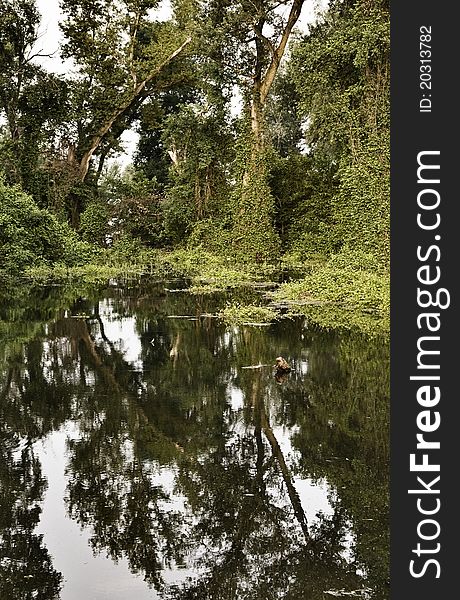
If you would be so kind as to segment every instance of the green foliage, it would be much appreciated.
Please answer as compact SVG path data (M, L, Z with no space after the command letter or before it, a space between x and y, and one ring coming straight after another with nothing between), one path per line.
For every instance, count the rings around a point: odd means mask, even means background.
M107 204L100 201L92 201L83 212L80 219L80 227L79 231L83 239L88 242L96 244L100 246L106 246L107 236L109 232L109 218L110 213Z
M274 197L276 210L275 217L275 224L284 246L295 252L301 253L304 258L315 254L328 255L336 249L337 238L331 230L332 220L331 195L332 177L328 172L327 164L318 164L312 156L295 152L284 158L275 156L271 163L269 180L271 191Z
M89 263L97 261L100 256L100 249L96 246L83 239L80 238L79 234L66 223L60 223L61 235L63 239L63 253L58 263L67 267L75 267L89 264Z
M328 263L331 267L339 269L351 269L357 271L368 271L374 273L381 272L384 276L389 274L379 261L378 256L368 251L364 248L359 248L344 246L339 253L333 255L330 259Z
M142 243L138 238L134 238L126 234L121 234L109 250L110 260L116 264L125 264L130 262L134 264L141 262L141 257L146 255L146 250Z
M375 255L367 253L363 250L344 248L339 254L335 255L325 264L315 269L310 275L299 281L282 284L274 295L275 301L285 301L292 305L292 310L305 314L324 327L331 328L358 329L370 335L388 333L389 328L390 295L389 276Z
M227 325L255 325L268 324L277 319L279 315L272 309L264 306L256 305L242 305L238 302L229 303L220 311L219 316Z
M61 5L63 17L60 26L64 39L62 46L62 57L74 60L76 74L70 87L72 103L70 134L61 136L65 151L57 159L63 164L70 163L76 175L76 180L86 186L97 186L106 159L112 154L121 150L120 136L139 119L141 106L148 97L179 84L182 78L180 63L190 41L187 28L181 27L172 19L163 22L152 20L152 10L158 6L158 0L99 0L96 4L83 0L62 0ZM86 205L72 189L68 195L72 226L78 230L80 216ZM98 160L96 169L94 162L96 156Z
M379 139L372 138L359 145L352 160L344 160L339 170L340 186L337 194L333 200L335 219L338 234L343 241L351 247L364 249L378 257L383 267L389 268L390 256L390 178L389 131L382 133Z
M211 218L217 222L227 219L229 208L227 199L229 195L230 187L228 180L228 167L233 158L233 138L228 126L223 119L224 114L196 105L184 106L167 118L162 138L172 160L170 171L170 182L166 189L165 210L165 227L169 237L176 243L188 235L196 222Z
M373 252L383 267L389 267L389 23L388 2L384 0L360 0L356 2L333 1L322 21L296 46L290 71L297 85L301 115L308 120L307 139L312 154L329 166L330 171L335 174L334 185L330 187L332 221L334 228L332 235L336 242Z
M388 3L384 0L332 1L322 19L295 46L290 59L266 80L272 57L261 30L276 48L286 22L272 0L258 0L253 4L215 0L202 6L187 0L174 3L172 20L162 23L151 20L151 11L158 3L154 0L101 0L97 2L62 0L63 57L74 59L77 77L64 81L33 64L27 58L36 39L38 14L32 1L8 1L0 19L0 34L3 93L0 109L6 118L0 141L0 165L10 181L17 181L34 198L34 214L44 222L54 213L61 220L70 219L78 234L53 218L49 231L40 231L37 248L20 241L19 231L28 227L29 217L9 216L8 250L3 253L3 270L47 269L62 278L69 269L81 273L105 262L114 271L186 276L197 293L226 289L267 277L275 280L287 272L294 277L308 276L304 287L292 288L292 299L316 299L340 311L348 305L383 315L387 313L387 274L389 263L389 216ZM141 138L134 166L122 173L113 168L105 170L105 161L121 148L120 135L139 121ZM230 100L236 84L242 97L243 115L233 120L230 115ZM161 66L190 32L194 41L171 63ZM83 182L80 160L91 147L94 159ZM145 85L137 97L132 90L145 79ZM174 249L171 253L155 253L160 248ZM21 87L13 85L22 72ZM288 10L293 0L280 3Z
M0 270L13 274L18 274L27 266L35 265L41 262L51 262L58 261L62 256L64 248L64 240L60 223L47 210L39 209L30 196L26 195L17 187L8 187L0 180Z
M298 155L299 150L303 142L303 133L302 122L299 116L299 97L294 80L291 73L283 65L274 82L265 107L264 115L266 130L266 135L270 144L279 156L285 158L291 155Z
M248 269L241 268L231 257L212 253L202 247L196 247L182 250L175 250L164 257L171 265L174 271L190 279L192 284L191 290L198 293L229 289L241 286L257 280L257 276Z
M200 91L191 85L184 84L182 85L175 85L159 94L149 98L141 108L138 130L140 137L134 157L134 166L142 171L149 180L155 180L162 191L169 182L169 172L171 164L171 159L168 153L168 147L163 135L167 120L172 115L177 113L185 105L196 103Z
M254 140L251 133L247 132L247 124L242 123L243 132L239 137L237 149L237 179L240 183L236 187L233 193L233 251L238 260L245 262L262 262L276 258L280 253L280 239L272 224L275 211L275 201L269 186L269 172L270 152L254 149Z
M164 244L167 240L164 228L164 203L155 180L149 181L143 172L132 168L127 168L122 175L115 170L110 171L102 181L100 193L100 198L107 203L106 213L107 233L115 242L120 237L131 237L138 240L148 247L158 247Z
M198 221L194 224L187 242L187 247L191 249L196 248L205 248L209 251L224 256L228 254L228 250L232 243L232 234L229 222L221 221L216 222L213 218L209 218Z
M0 168L8 184L20 184L26 192L32 194L38 205L42 207L49 207L50 187L47 174L47 163L51 154L50 149L67 119L69 110L67 84L59 77L46 71L36 63L36 59L41 56L38 46L40 17L35 0L6 0L2 5L0 16L0 115L5 121L0 130Z

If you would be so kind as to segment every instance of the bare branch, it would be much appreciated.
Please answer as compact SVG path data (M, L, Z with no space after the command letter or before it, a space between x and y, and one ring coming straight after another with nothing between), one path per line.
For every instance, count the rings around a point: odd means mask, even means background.
M54 51L50 53L43 53L43 48L35 53L30 55L26 58L24 62L27 63L31 62L34 58L52 58L56 54L57 50Z

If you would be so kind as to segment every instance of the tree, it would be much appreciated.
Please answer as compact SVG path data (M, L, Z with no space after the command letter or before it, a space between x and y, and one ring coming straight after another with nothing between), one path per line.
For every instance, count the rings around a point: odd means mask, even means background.
M138 130L139 140L134 158L134 165L137 169L142 170L147 178L154 181L162 192L169 181L169 170L172 162L167 143L163 136L166 121L171 115L175 114L184 106L198 101L198 92L195 86L189 85L180 85L168 90L163 90L145 102L140 112Z
M19 138L19 103L25 86L35 78L38 69L31 60L38 55L32 52L38 38L38 32L39 14L35 4L35 0L6 0L0 15L0 94L1 110L5 113L9 135L12 140Z
M233 144L234 139L230 129L223 119L210 108L194 104L182 108L166 120L163 139L171 157L170 182L166 190L165 210L166 228L173 240L178 241L191 232L196 223L205 222L206 228L214 230L219 224L226 225L228 220L230 185L228 179L229 171L228 167L234 157ZM216 231L207 231L207 242L216 243Z
M245 115L249 122L247 128L244 132L240 151L241 157L240 188L234 218L234 241L236 249L243 257L254 258L263 258L271 256L278 250L278 241L272 225L273 202L267 182L267 145L264 115L267 101L293 29L300 15L305 0L287 0L279 2L272 0L260 0L252 1L240 0L236 2L225 3L225 16L223 20L223 30L233 35L233 43L229 51L233 53L232 68L243 94ZM289 11L287 17L282 16L282 8Z
M46 206L47 182L42 167L44 150L48 150L56 138L56 132L65 120L65 115L68 111L67 102L67 87L60 78L47 72L35 62L39 58L45 56L39 48L39 27L40 17L34 0L7 0L0 15L0 114L4 114L5 120L0 151L1 166L9 183L21 184L25 190L35 195L37 201Z
M187 31L180 30L173 21L161 23L150 20L150 11L158 5L157 0L100 0L96 2L85 0L62 0L62 7L65 17L61 27L65 40L63 46L63 57L75 60L78 76L74 84L75 128L68 146L68 158L73 165L77 184L89 183L92 156L99 155L98 173L100 173L106 156L116 144L122 132L128 128L137 116L138 109L149 95L160 87L169 85L170 68L175 59L180 56L191 42L191 38ZM77 186L72 195L71 222L77 228L83 205L82 198Z
M27 267L42 261L55 261L62 257L64 246L64 239L60 224L50 212L39 208L31 197L22 192L18 187L7 187L0 179L0 270L8 273L17 274Z
M300 114L308 120L307 141L313 154L335 172L336 190L331 188L332 206L336 234L344 246L353 250L360 249L373 254L385 269L389 264L389 12L389 0L349 0L332 2L323 19L294 49L291 71L300 99Z

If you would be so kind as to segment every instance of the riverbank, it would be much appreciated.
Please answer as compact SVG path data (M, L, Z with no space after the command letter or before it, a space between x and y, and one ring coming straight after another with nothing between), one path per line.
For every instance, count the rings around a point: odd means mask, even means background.
M111 280L124 281L141 277L160 279L180 278L185 280L187 292L198 295L251 288L259 292L257 300L247 303L239 299L227 301L218 315L228 324L268 323L275 320L301 315L327 329L359 330L369 335L387 335L389 331L389 274L380 270L372 263L366 262L365 255L339 255L329 259L317 257L311 260L300 260L294 256L287 255L272 263L238 263L232 258L215 254L199 248L168 251L142 248L128 256L109 250L101 252L92 262L69 267L63 264L47 265L26 269L22 277L28 282L40 285L61 284L103 284Z

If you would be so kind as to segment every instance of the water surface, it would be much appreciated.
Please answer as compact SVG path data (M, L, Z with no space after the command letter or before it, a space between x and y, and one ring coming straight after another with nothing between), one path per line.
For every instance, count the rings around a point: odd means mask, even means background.
M388 595L388 342L345 332L324 331L298 318L265 327L227 327L212 315L228 300L222 295L196 297L180 291L181 282L141 282L90 289L83 286L23 289L4 294L0 317L0 376L1 380L0 431L0 597L5 600L200 599L245 600L355 598L385 599ZM272 364L282 354L294 369L286 378L274 378ZM244 300L251 300L257 293L247 289Z

